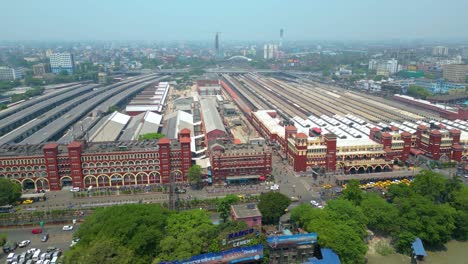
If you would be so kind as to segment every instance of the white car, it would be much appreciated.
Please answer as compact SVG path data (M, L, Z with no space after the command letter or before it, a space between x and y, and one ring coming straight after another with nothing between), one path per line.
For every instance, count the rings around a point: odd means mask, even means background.
M79 192L80 190L80 188L78 187L74 187L70 189L70 192Z
M311 200L310 203L314 206L318 206L319 205L317 201L313 200Z
M29 240L23 240L25 241L21 241L18 245L21 249L22 248L27 246L32 242Z
M62 230L65 231L69 231L73 230L73 226L71 225L67 225L63 226Z
M279 190L279 185L277 184L275 184L271 186L270 189L273 190Z

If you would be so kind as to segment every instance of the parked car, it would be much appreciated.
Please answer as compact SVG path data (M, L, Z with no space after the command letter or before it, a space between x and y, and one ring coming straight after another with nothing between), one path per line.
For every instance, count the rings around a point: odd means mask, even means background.
M49 234L44 234L41 238L41 242L47 242L49 238Z
M32 230L32 234L39 234L43 232L44 231L40 228L35 228L33 229Z
M73 225L66 225L64 226L63 226L62 230L65 231L69 231L73 230Z
M22 248L27 246L32 242L29 240L23 240L25 241L21 241L18 245L21 249Z
M5 254L7 254L17 249L18 245L18 243L16 242L9 241L3 246L3 250Z
M290 200L293 202L297 202L300 200L298 199L300 198L294 196L290 197Z
M74 187L70 189L70 192L79 192L80 190L80 188L78 187Z
M31 204L35 201L29 199L24 201L23 200L22 204Z

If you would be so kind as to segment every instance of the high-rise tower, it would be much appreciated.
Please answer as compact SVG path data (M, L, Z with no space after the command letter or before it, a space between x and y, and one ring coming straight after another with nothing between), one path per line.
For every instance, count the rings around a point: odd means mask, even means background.
M219 36L220 32L216 32L215 41L215 51L216 55L215 53L216 58L220 58L221 56L220 49L219 40Z

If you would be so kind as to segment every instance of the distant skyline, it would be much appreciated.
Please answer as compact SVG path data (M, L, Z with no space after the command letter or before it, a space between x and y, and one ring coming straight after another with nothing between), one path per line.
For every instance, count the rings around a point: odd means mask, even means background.
M389 1L367 0L291 0L287 1L275 0L235 0L231 1L209 0L184 0L162 1L138 0L127 1L119 0L90 0L70 1L46 0L40 1L17 0L2 2L2 26L0 26L0 39L10 41L36 40L41 41L104 40L197 41L214 41L215 33L221 31L221 40L260 41L279 40L279 29L284 28L284 41L313 40L364 40L362 41L427 39L434 40L452 40L467 39L468 17L465 13L468 9L468 0L448 0L435 3L423 0L397 0Z

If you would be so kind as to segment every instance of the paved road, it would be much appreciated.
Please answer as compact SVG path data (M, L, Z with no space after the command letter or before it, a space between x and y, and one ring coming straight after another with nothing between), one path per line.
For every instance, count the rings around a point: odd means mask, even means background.
M31 240L31 244L24 248L19 248L14 252L20 254L25 251L31 248L38 248L44 251L50 246L53 246L61 249L64 251L69 249L73 235L74 231L78 228L79 224L76 224L73 231L62 231L63 225L44 225L44 233L49 233L49 240L46 242L41 242L40 239L42 235L40 234L33 235L31 231L34 227L8 228L0 229L0 233L7 233L9 241L15 241L19 243L24 240ZM6 259L6 255L1 250L0 257L0 263L5 263Z

